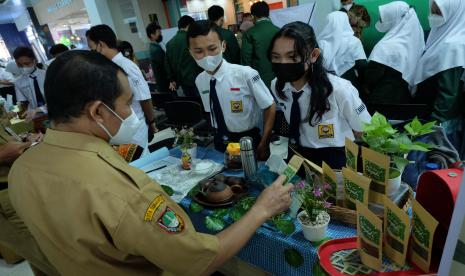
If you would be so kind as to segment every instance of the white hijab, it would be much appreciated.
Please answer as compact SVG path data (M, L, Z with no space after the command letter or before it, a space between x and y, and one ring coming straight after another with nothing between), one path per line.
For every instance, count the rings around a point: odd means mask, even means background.
M465 0L434 0L440 9L446 22L441 27L432 28L426 43L426 48L419 62L419 69L416 75L415 85L435 75L440 72L453 68L461 66L465 68ZM433 1L430 0L430 9Z
M403 78L410 86L414 86L414 79L418 62L422 54L425 47L424 37L424 33L416 13L414 9L409 7L407 3L400 1L395 1L379 7L380 16L382 23L392 27L376 45L373 50L369 58L370 61L374 61L392 68L401 73Z
M323 55L324 67L329 71L335 72L337 76L341 76L355 65L355 61L360 60L366 60L366 55L361 42L358 38L354 36L354 33L350 25L348 15L344 12L336 11L328 14L326 21L325 26L318 38L318 43Z

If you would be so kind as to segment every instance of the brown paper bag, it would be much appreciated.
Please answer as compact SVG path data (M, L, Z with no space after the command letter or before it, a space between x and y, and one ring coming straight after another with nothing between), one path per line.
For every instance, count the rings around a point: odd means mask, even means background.
M359 202L356 203L357 213L357 245L360 255L362 263L367 266L377 271L381 271L382 259L382 220L379 218L364 205Z
M335 204L337 197L337 177L335 171L327 164L323 161L322 165L323 175L323 182L328 183L331 187L330 189L326 191L329 196L329 200L333 201Z
M368 177L372 180L370 187L370 202L374 202L380 204L384 204L384 195L386 195L386 188L389 178L390 157L372 150L362 146L363 172L363 174Z
M411 229L409 216L391 200L385 196L384 199L384 242L385 240L384 252L388 258L400 266L404 266L406 259L410 237L410 233Z
M370 184L371 180L368 178L353 171L349 169L344 167L342 170L343 179L344 187L344 205L346 208L355 209L356 202L359 202L365 205L368 205L369 194Z
M413 226L412 235L412 239L410 251L411 260L423 271L427 274L429 272L431 259L433 240L434 234L436 229L438 225L438 221L425 210L422 205L415 200L413 200L413 204L412 211L413 209L412 222Z
M357 172L358 161L359 147L356 143L347 138L345 138L345 149L346 163L346 167L356 172Z

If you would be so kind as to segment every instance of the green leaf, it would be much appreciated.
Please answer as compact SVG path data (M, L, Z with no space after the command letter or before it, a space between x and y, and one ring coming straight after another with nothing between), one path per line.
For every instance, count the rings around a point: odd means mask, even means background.
M190 205L189 206L190 211L194 213L198 213L202 211L204 208L204 207L197 203L193 201L192 201Z
M293 249L285 249L284 252L286 262L290 265L297 268L298 267L302 266L304 260L302 256L297 250L292 248Z
M416 133L414 131L412 127L408 124L404 126L404 128L411 136L415 136Z
M242 218L242 217L247 211L245 210L241 207L237 205L235 207L230 209L229 214L230 217L236 222Z
M433 148L433 145L421 142L414 142L414 145L420 146L426 149L430 149Z
M256 200L256 198L254 197L245 197L240 200L238 200L240 201L236 204L246 211L248 211L254 204Z
M189 191L188 196L192 198L200 192L200 185L198 185L194 187Z
M228 213L230 211L227 209L217 209L213 211L212 216L214 217L223 219Z
M396 156L392 156L392 161L394 162L395 166L398 170L403 171L406 166L410 163L410 161L404 158Z
M161 185L161 186L166 193L170 196L172 196L174 193L173 189L170 187L165 185Z
M314 276L326 276L328 275L323 269L321 266L319 261L316 261L316 262L313 267L312 274Z
M312 242L312 245L316 247L318 247L327 241L331 240L331 239L330 237L326 237L320 241L316 242Z
M225 226L225 222L221 219L209 216L206 216L205 219L205 225L207 228L208 229L212 231L219 231L223 230Z
M295 226L293 220L279 219L278 220L274 221L276 228L280 231L285 235L289 235L295 232Z

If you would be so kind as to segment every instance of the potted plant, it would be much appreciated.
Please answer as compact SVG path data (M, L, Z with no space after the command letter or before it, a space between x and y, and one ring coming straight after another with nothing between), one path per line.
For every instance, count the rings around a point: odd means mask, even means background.
M317 242L323 240L326 236L327 227L330 220L330 216L326 210L331 206L331 203L327 202L328 197L327 192L331 187L330 185L326 183L320 186L316 185L312 186L304 181L302 181L296 185L297 198L302 204L302 211L297 216L298 220L301 225L304 236L308 241Z
M187 170L191 168L192 161L196 158L197 149L197 145L194 141L194 133L193 128L184 127L176 130L176 136L174 144L179 147L182 153L182 167Z
M416 141L419 136L425 135L434 132L433 127L436 123L436 121L423 124L416 117L409 123L403 126L403 131L395 130L385 117L377 111L372 117L370 124L364 124L362 140L367 144L369 148L380 153L390 156L391 162L389 175L390 181L388 184L388 190L390 190L389 186L394 188L400 186L401 176L405 168L410 162L406 157L412 151L421 151L425 152L429 151L432 145Z

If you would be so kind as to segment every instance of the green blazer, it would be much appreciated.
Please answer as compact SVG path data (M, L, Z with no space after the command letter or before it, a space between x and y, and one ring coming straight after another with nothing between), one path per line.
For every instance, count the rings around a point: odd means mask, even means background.
M224 59L230 63L236 64L240 64L241 60L240 52L240 48L237 40L234 34L229 30L223 28L219 28L221 34L223 38L226 43L226 49L223 55Z
M464 70L462 67L456 67L441 72L429 78L418 84L417 91L415 95L415 103L424 103L429 105L432 111L432 118L441 122L447 121L464 115L463 106L464 108L463 82L460 80Z
M166 50L165 68L167 75L168 81L176 81L178 86L183 85L193 87L195 87L195 80L198 74L204 71L198 66L193 58L190 54L188 49L187 34L185 31L179 30L175 36L166 44Z
M169 83L166 72L165 67L165 52L159 44L155 42L151 42L149 46L149 55L152 68L153 72L156 82L156 87L159 92L165 92L169 91Z
M268 58L268 49L272 39L279 30L280 29L273 24L270 19L261 19L251 28L245 33L242 39L242 51L241 58L242 64L253 68L258 71L261 77L267 86L270 87L271 82L275 77L271 67L271 63Z

